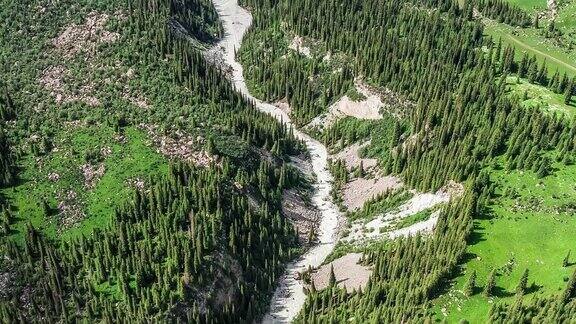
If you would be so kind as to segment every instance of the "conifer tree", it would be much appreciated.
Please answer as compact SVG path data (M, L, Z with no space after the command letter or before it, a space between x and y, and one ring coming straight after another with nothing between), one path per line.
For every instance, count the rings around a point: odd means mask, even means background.
M570 263L569 260L571 251L569 250L567 254L563 260L562 266L564 267L568 267Z
M526 292L528 279L529 271L528 269L525 269L516 288L516 294L517 296L521 296L525 294Z
M572 79L568 84L566 87L564 95L564 103L568 105L571 103L572 98L574 90L574 79Z
M567 303L570 299L574 297L576 290L576 269L575 269L572 274L568 282L566 287L561 296L561 301L563 304Z
M331 264L330 270L329 283L329 287L331 287L335 286L336 282L337 282L336 279L333 267L333 264Z
M464 295L468 297L472 296L474 293L476 286L476 272L477 271L473 270L466 283L464 287Z
M492 297L494 293L494 290L496 286L496 274L495 270L492 270L489 274L487 278L486 284L484 290L484 296L488 297Z

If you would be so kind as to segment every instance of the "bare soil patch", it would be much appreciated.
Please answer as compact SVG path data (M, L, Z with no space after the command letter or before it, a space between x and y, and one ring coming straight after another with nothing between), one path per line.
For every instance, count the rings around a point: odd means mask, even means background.
M370 144L370 142L363 143L355 143L345 148L341 151L331 156L331 158L344 161L346 165L348 172L356 171L361 165L366 176L358 178L354 178L343 186L342 193L344 206L350 211L356 211L362 207L364 203L385 192L397 189L403 186L402 182L398 177L390 175L384 176L377 165L377 159L371 158L361 158L359 152L363 148Z
M73 91L65 85L71 83L71 74L69 70L63 66L58 66L50 66L43 71L39 80L40 84L48 91L58 104L67 103L76 101L83 102L90 106L96 106L100 105L100 100L92 95L94 91L94 86L90 83L82 85L80 88Z
M360 119L369 119L373 120L382 118L380 110L384 105L380 98L380 95L365 85L357 79L355 83L356 90L366 98L360 101L355 101L345 95L328 108L328 113L317 117L308 124L307 127L329 128L334 122L341 118L348 116Z
M556 0L547 0L547 4L549 17L553 20L557 17L558 7Z
M104 43L112 43L118 40L120 35L115 32L106 31L105 26L109 19L109 15L104 13L90 12L84 23L79 25L75 24L71 24L63 30L61 34L52 40L52 44L64 57L69 59L79 53L86 53L90 57L94 56L97 46Z
M440 210L436 210L428 219L411 225L406 227L391 231L386 235L391 239L399 237L403 237L410 236L414 235L418 233L431 233L434 227L437 222L440 212Z
M333 268L337 284L341 288L345 288L349 292L365 287L372 273L370 267L359 264L362 254L358 253L349 253L327 264L323 265L316 271L311 274L311 278L317 290L325 289L329 284L331 269Z
M77 193L73 190L64 190L66 191L61 191L56 194L56 198L58 202L57 208L58 208L60 217L59 222L61 225L59 229L69 228L78 223L85 217L85 212L84 214L83 207Z
M344 205L351 211L355 211L361 208L367 200L368 201L385 192L400 188L404 185L399 178L394 176L385 176L383 177L376 177L371 179L363 178L356 178L346 184L343 189L343 195Z
M379 216L364 225L362 222L356 222L352 224L349 234L342 240L351 242L360 240L375 239L385 236L391 238L413 235L420 232L431 232L436 224L439 215L439 211L435 211L428 219L401 229L392 230L392 226L394 222L444 203L448 203L451 199L462 195L464 188L462 184L452 181L450 181L435 193L416 193L412 198L395 210Z
M345 95L332 105L329 108L327 113L317 117L310 122L306 127L313 128L327 129L336 121L341 118L348 116L360 119L375 120L383 118L382 112L385 111L397 118L403 118L415 104L403 98L393 91L386 88L376 88L369 85L362 81L361 78L356 78L354 83L357 92L364 96L364 100L356 101Z
M345 148L341 151L333 155L330 157L336 160L340 159L344 161L349 171L351 171L357 168L362 164L363 168L368 172L373 171L377 172L377 170L371 170L377 166L377 159L373 158L361 158L359 153L361 149L369 145L370 143L369 141L364 143L355 143Z
M289 46L289 48L295 51L300 54L305 56L309 58L311 57L311 52L310 48L305 46L304 43L303 38L297 35L295 35L291 42Z
M286 99L283 99L273 104L275 106L279 108L287 114L290 115L290 114L292 110L289 104Z
M174 158L190 162L198 166L206 167L213 163L218 163L218 160L216 156L211 155L202 148L202 144L204 143L204 139L200 137L195 137L177 130L173 136L163 135L156 129L158 128L154 125L141 124L137 127L146 131L151 139L158 152L170 158L174 159Z
M82 71L81 79L73 75L69 69L64 65L50 66L41 72L39 79L40 84L51 93L55 100L59 104L77 101L85 103L90 106L97 106L101 104L100 100L96 97L96 90L108 85L114 84L122 90L122 98L139 108L148 109L151 105L148 99L138 91L130 91L128 81L133 78L135 71L131 68L126 69L119 61L109 66L103 65L97 60L99 45L116 42L120 37L119 33L107 31L104 27L110 18L108 14L104 13L90 12L82 25L72 24L68 26L55 38L51 40L52 52L58 54L67 62L75 58L81 58L88 71ZM99 70L112 71L117 71L122 69L127 71L122 74L118 73L115 78L108 77L103 79L91 77L95 74L99 74ZM115 19L122 21L127 17L119 11L114 14Z
M311 244L310 237L311 232L316 233L320 217L320 212L309 203L308 203L303 199L302 194L292 189L283 191L282 200L282 204L281 206L283 214L287 217L297 230L300 241L305 245Z
M98 182L105 172L105 167L104 163L99 163L98 165L94 165L89 163L87 163L80 166L80 169L84 178L84 187L88 189L94 188Z

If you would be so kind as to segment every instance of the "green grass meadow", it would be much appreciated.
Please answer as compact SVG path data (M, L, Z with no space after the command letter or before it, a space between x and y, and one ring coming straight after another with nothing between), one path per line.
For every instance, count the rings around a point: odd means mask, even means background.
M546 62L549 73L554 73L557 69L561 74L565 72L572 76L576 75L576 1L572 0L557 1L558 5L558 9L556 17L552 19L547 10L547 2L543 0L508 0L509 3L516 5L528 12L534 14L539 13L543 18L540 19L539 28L532 27L524 28L514 27L488 19L484 19L485 29L486 36L491 36L497 42L500 38L504 44L516 47L516 55L518 59L525 53L535 56L540 64ZM556 27L560 32L560 36L552 37L546 37L546 30L553 19Z
M504 24L493 22L488 22L485 27L485 34L492 37L495 41L502 40L503 45L510 45L516 48L516 58L519 59L526 53L531 56L535 56L540 65L545 61L549 72L552 75L557 69L561 74L566 73L571 76L576 75L576 50L571 50L557 45L553 40L544 38L540 33L540 29L530 28L516 28Z
M573 98L569 104L565 104L565 98L563 94L558 94L542 86L530 83L527 80L514 77L508 77L506 81L508 88L509 94L521 100L522 105L528 108L536 107L551 114L558 114L565 115L568 119L572 119L576 112L576 98Z
M547 1L545 0L508 0L506 1L521 8L529 12L533 12L545 10L547 7Z
M574 270L574 265L564 268L562 263L568 252L572 252L570 263L576 262L576 241L574 235L576 220L573 209L576 205L576 166L572 165L556 171L553 175L538 180L533 172L519 171L508 172L501 170L494 171L492 178L498 184L497 197L491 206L490 216L475 220L475 227L468 249L467 257L460 274L452 283L450 290L436 301L436 314L439 319L447 319L449 323L456 323L462 319L466 319L471 323L482 323L487 321L490 307L495 302L505 301L511 304L515 299L515 289L524 270L529 268L528 292L525 299L554 294L559 292L565 287L567 279ZM497 270L496 289L496 296L488 298L481 294L488 275L493 268ZM461 292L473 269L477 274L477 288L473 296L467 297ZM447 318L442 313L447 313Z
M27 222L54 238L69 239L81 234L88 235L96 228L106 226L116 207L126 202L134 190L129 184L130 179L140 178L147 181L149 177L168 171L168 161L149 145L147 135L135 128L130 127L124 130L125 141L121 142L117 141L113 129L105 126L88 126L69 129L58 137L53 151L41 157L36 157L29 155L23 157L21 165L20 182L17 187L1 190L1 194L10 201L12 210L17 220L12 227L12 237L17 241L22 241ZM86 216L82 220L68 228L59 227L58 194L71 190L76 192L80 206ZM93 188L86 188L80 166L85 163L84 151L97 151L106 146L112 152L101 160L105 167L104 174ZM50 208L50 215L44 216L43 200L47 202ZM52 181L47 178L50 173L57 173L60 177L58 181Z

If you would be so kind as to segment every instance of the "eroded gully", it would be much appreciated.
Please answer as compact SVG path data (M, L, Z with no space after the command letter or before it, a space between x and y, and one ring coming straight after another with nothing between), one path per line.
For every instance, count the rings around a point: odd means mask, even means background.
M280 279L271 301L270 308L264 318L263 323L289 323L298 314L306 299L301 282L295 279L296 273L306 269L310 266L314 267L319 266L333 249L336 242L336 235L339 213L337 206L331 201L332 177L327 168L327 162L328 154L325 146L299 130L292 124L288 115L278 107L262 101L252 96L247 87L243 75L243 66L236 60L235 53L240 47L244 35L252 22L252 16L248 11L238 5L237 0L213 0L225 30L225 37L216 45L214 50L223 52L224 62L232 68L231 80L237 90L245 96L248 100L253 101L258 109L273 116L293 128L295 136L304 141L310 154L313 170L316 175L315 189L311 202L321 211L321 219L318 232L318 243L309 250L298 259L288 264L285 272Z

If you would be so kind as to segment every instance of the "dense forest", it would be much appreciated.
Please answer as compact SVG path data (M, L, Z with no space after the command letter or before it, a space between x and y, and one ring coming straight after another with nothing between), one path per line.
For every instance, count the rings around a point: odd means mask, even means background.
M300 153L303 147L284 126L258 111L234 91L219 69L206 63L202 52L221 36L222 29L210 1L131 0L126 2L104 1L61 2L41 1L3 1L0 30L2 46L1 146L2 226L0 234L0 317L3 322L126 321L251 322L261 316L268 304L268 297L285 262L293 257L300 247L294 228L279 211L282 190L301 184L303 179L283 161L287 155ZM49 190L41 193L38 205L34 205L35 193L27 193L31 207L17 209L14 198L28 181L42 184L46 174L40 161L48 161L64 148L58 140L73 131L69 125L89 129L94 126L111 130L120 143L111 147L131 145L137 129L159 129L163 138L183 136L193 148L212 157L202 166L168 155L166 171L143 176L145 184L130 191L127 199L112 202L111 209L97 215L90 214L90 210L77 212L86 218L70 225L59 220L69 211L63 202L54 201ZM77 155L88 165L105 162L110 150L99 150L109 139L92 136L86 140L95 146L80 152L74 147L62 162L75 161ZM35 79L47 71L69 71L72 87L84 81L94 82L70 93L56 84L47 90ZM48 174L52 188L78 172L73 169ZM92 231L75 235L66 233L83 228L90 219L99 219ZM71 34L85 43L58 47ZM81 27L103 28L84 40ZM68 191L79 195L94 191L88 182L86 187ZM40 221L23 211L40 209ZM119 79L124 83L97 83L106 79ZM138 101L128 96L127 92L147 97ZM137 74L139 79L125 80L125 73ZM51 224L57 224L57 234L50 232ZM93 44L98 37L108 37L99 44ZM23 176L33 173L33 181Z
M528 74L535 80L546 79L545 84L571 95L574 91L574 81L556 74L548 84L544 65L540 67L532 60L525 58L518 65L514 60L514 50L483 40L481 23L469 19L470 5L461 9L452 1L423 3L412 7L409 2L390 3L383 1L372 1L361 4L302 1L288 4L281 1L268 10L257 10L255 28L279 28L280 23L270 22L269 17L281 17L299 34L322 40L329 48L355 58L354 73L362 76L371 83L389 88L404 95L418 104L409 117L412 133L424 139L388 158L384 163L388 171L403 175L412 186L422 189L437 188L450 179L460 181L479 171L490 158L504 154L509 161L509 167L513 169L517 166L539 170L546 174L548 161L545 152L555 150L555 158L568 160L575 153L574 138L574 127L559 116L546 116L535 110L528 112L515 101L504 95L506 75L518 70L521 76ZM284 80L287 74L276 68L279 64L267 67L265 80L276 87L275 80ZM277 96L290 98L303 92L279 87L282 91ZM247 65L263 65L264 61L246 61ZM307 105L299 106L296 100L294 110L307 110ZM264 4L248 2L249 7L268 6ZM437 8L431 15L422 6ZM488 47L487 53L478 49L482 44ZM255 84L262 77L254 74ZM308 17L318 17L319 21L310 21ZM318 14L330 11L330 16ZM328 93L340 93L334 89ZM343 86L336 82L335 88Z
M509 76L526 78L565 96L567 104L575 91L574 80L557 72L550 77L546 67L527 55L518 61L514 49L484 36L482 21L476 18L475 11L513 25L524 26L531 23L528 15L518 8L501 1L464 2L463 7L454 1L322 1L244 0L245 5L253 10L255 24L240 54L255 93L268 100L287 100L297 121L305 125L348 89L358 76L373 86L389 89L416 104L401 122L391 123L384 112L386 127L371 126L369 131L346 119L319 134L328 144L369 139L368 156L377 158L385 172L400 175L409 186L421 190L436 190L451 180L467 183L466 195L443 210L432 238L413 237L382 245L382 249L365 255L365 262L374 266L374 274L365 290L350 294L334 285L323 291L312 291L298 322L338 322L353 318L376 322L409 322L434 319L432 301L443 293L452 277L458 273L457 265L465 261L466 242L471 242L472 220L488 217L487 204L495 195L489 172L501 160L506 170L531 170L541 179L555 172L552 164L571 165L576 152L576 124L561 114L548 114L536 107L528 108L521 105L518 99L509 96L506 81ZM504 305L497 305L491 312L491 320L504 322L546 318L552 321L573 320L573 285L570 280L561 297L514 304L509 312ZM292 55L286 51L292 35L311 40L307 44L320 55ZM344 56L343 68L327 77L325 53ZM339 187L348 181L344 167L336 162L332 167ZM555 311L548 316L541 307ZM266 39L266 47L259 46Z

